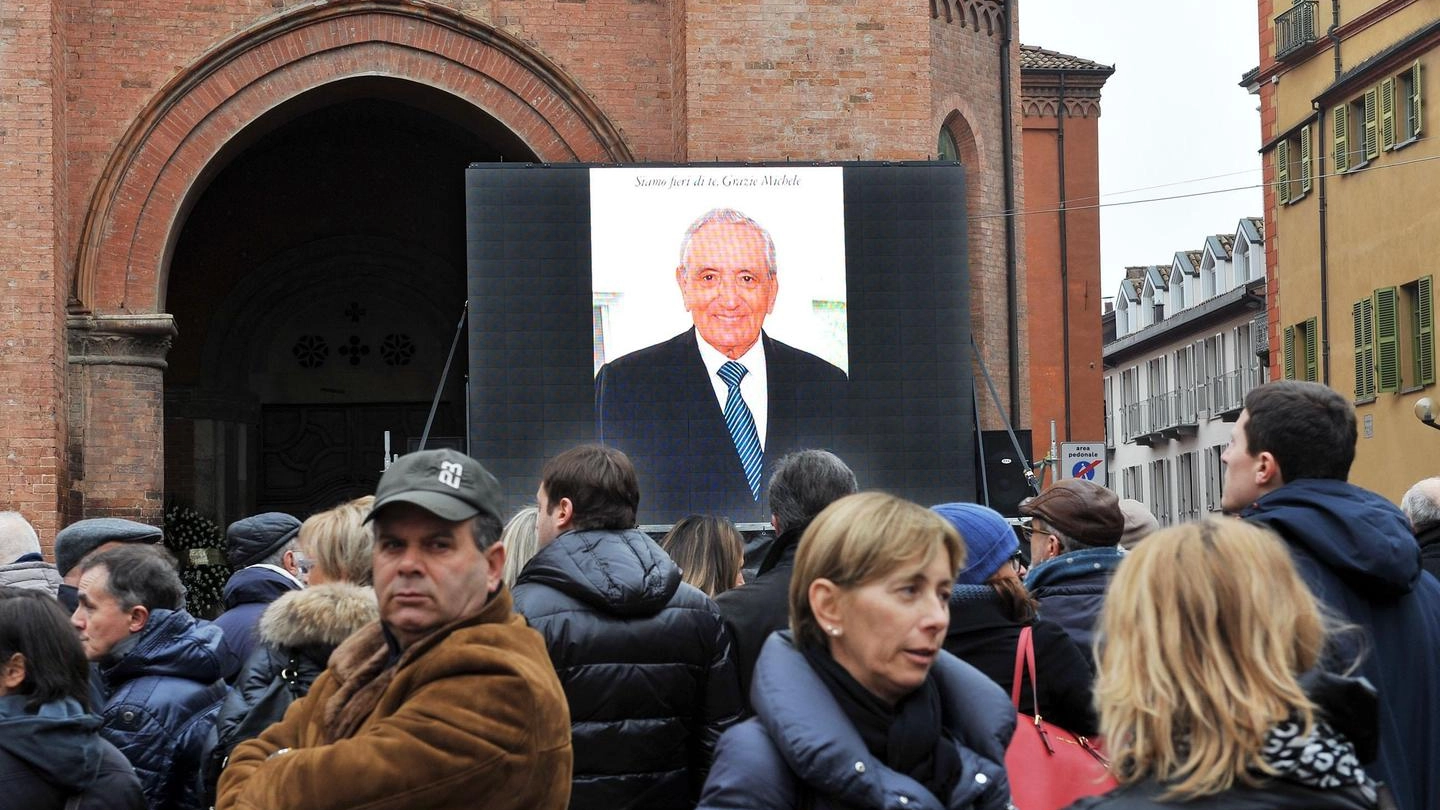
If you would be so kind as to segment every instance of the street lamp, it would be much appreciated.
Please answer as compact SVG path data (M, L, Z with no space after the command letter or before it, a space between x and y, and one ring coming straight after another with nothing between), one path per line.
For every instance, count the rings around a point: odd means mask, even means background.
M1416 401L1414 408L1414 415L1426 426L1440 430L1440 423L1437 423L1437 416L1435 404L1429 397L1424 397Z

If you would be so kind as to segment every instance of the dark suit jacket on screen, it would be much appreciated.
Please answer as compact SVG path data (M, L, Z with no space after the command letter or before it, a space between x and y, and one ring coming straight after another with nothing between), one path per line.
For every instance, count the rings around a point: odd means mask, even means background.
M603 366L596 379L597 434L600 441L623 451L633 460L641 479L641 522L670 523L693 511L724 515L737 522L769 520L766 505L752 497L692 329L669 340L623 356ZM785 453L804 448L832 448L841 430L846 377L840 369L813 355L762 335L768 378L768 425L764 451L766 474L761 483L761 502L770 467Z

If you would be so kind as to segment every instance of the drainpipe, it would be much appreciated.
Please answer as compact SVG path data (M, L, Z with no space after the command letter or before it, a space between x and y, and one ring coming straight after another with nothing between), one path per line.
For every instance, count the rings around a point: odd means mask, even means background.
M1069 314L1070 292L1068 284L1068 251L1067 222L1068 218L1065 162L1065 105L1066 75L1063 71L1059 77L1059 102L1057 106L1057 156L1059 195L1059 234L1062 319L1062 356L1063 368L1062 387L1064 399L1064 434L1067 440L1073 439L1072 427L1071 377Z
M1018 271L1017 248L1015 186L1013 161L1011 56L1011 4L1007 2L1004 6L1002 39L998 54L1000 77L1002 154L1005 210L1008 215L1006 219L1006 269L1007 327L1009 386L1009 410L1012 415L1019 415L1020 395L1019 340L1018 321Z
M1318 162L1318 205L1320 320L1322 356L1321 382L1328 385L1330 381L1330 358L1331 354L1329 321L1328 282L1328 203L1324 144L1329 142L1323 137L1325 116L1317 102L1317 139L1320 144ZM1340 23L1340 0L1332 0L1332 22L1326 32L1332 46L1334 79L1338 81L1342 73L1341 40L1338 34Z

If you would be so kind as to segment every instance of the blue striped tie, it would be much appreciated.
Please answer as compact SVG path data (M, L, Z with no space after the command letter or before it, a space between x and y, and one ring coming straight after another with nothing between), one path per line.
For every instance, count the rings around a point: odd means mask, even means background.
M724 410L724 417L746 476L753 497L758 500L763 461L763 452L753 417L740 392L740 382L748 372L745 366L735 361L726 361L716 373L727 384L728 392Z

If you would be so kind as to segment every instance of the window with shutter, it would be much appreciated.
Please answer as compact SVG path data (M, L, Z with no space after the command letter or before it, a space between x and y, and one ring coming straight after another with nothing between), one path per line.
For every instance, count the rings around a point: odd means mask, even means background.
M1363 122L1364 156L1367 161L1378 157L1379 148L1377 127L1378 123L1378 104L1377 91L1374 87L1364 93L1363 98Z
M1374 358L1374 334L1372 301L1368 298L1356 302L1353 306L1355 360L1355 395L1357 400L1372 399L1375 395Z
M1285 379L1295 379L1295 326L1286 326L1283 332L1283 375Z
M1381 148L1388 150L1394 147L1396 143L1395 116L1395 78L1387 78L1381 82L1379 89L1380 115L1380 132Z
M1397 392L1401 384L1399 347L1398 287L1388 287L1375 290L1373 300L1376 340L1376 363L1377 390L1381 392Z
M1435 373L1433 315L1433 276L1425 276L1418 279L1416 283L1417 292L1414 311L1414 347L1413 352L1415 381L1416 385L1427 385L1435 383Z
M1332 108L1332 129L1334 141L1334 159L1336 171L1341 172L1348 171L1350 167L1349 142L1349 107L1345 103Z
M1277 174L1277 192L1279 201L1282 205L1291 201L1289 140L1282 140L1276 144L1275 155Z
M1305 381L1318 381L1318 347L1317 318L1312 318L1304 323Z
M1307 124L1300 132L1299 141L1299 147L1300 159L1299 168L1301 192L1303 194L1310 192L1312 187L1312 170L1311 166L1312 152L1311 129Z
M1422 97L1421 86L1422 67L1418 59L1412 66L1410 72L1410 96L1409 113L1411 117L1410 126L1410 137L1420 136L1422 129Z

